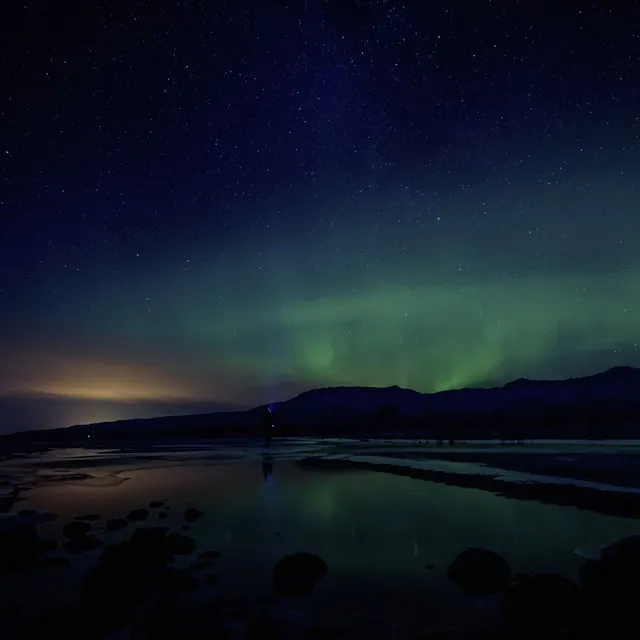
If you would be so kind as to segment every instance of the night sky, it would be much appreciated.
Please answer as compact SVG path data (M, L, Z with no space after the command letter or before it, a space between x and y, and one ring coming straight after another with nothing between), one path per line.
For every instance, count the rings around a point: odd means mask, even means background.
M640 365L640 4L636 2L361 0L41 2L3 2L0 36L0 429L4 431L137 416L253 406L319 386L396 384L427 392L457 387L500 384L517 377L559 378L592 373L619 364Z

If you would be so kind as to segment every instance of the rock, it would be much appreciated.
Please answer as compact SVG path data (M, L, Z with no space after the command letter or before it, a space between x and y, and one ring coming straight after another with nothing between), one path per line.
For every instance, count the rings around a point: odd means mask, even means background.
M71 540L82 537L88 534L91 530L91 525L86 522L80 521L73 521L65 524L62 531L63 536Z
M162 591L177 595L191 593L197 590L200 586L200 580L192 575L187 571L173 569L169 567L163 574L158 586Z
M157 501L152 501L149 503L149 507L153 509L160 508L163 506L164 502L160 500L155 500Z
M267 607L255 615L248 630L248 638L276 638L284 640L294 640L307 638L314 626L312 620L306 615L288 606L279 604Z
M505 590L510 584L512 580L512 575L510 567L506 560L496 553L487 549L477 548L469 548L457 556L447 570L447 577L459 588L473 595L482 596L497 594Z
M165 511L158 513L158 518L161 519L165 519L168 517L168 513Z
M217 586L220 580L219 576L216 574L208 574L203 577L203 581L206 585L211 586Z
M173 559L173 555L166 549L167 527L144 527L135 530L131 538L120 543L109 545L100 556L98 566L92 569L86 574L82 584L82 604L88 615L97 621L98 628L102 634L117 627L133 622L137 615L137 608L154 594L163 589L167 589L168 584L177 585L177 578L166 578L167 566Z
M45 611L32 622L33 624L29 630L27 638L46 638L50 640L83 640L91 635L87 622L78 607L60 604Z
M38 559L36 566L39 569L45 570L50 569L65 569L71 567L71 562L67 558L58 556L45 556Z
M149 510L143 508L141 509L132 510L126 517L127 520L132 523L138 522L144 520L148 518L150 514Z
M129 525L129 521L124 518L114 518L108 519L105 523L105 530L111 532L120 530L125 528Z
M219 552L214 550L211 550L200 553L198 557L201 560L213 560L217 559L223 555Z
M435 569L435 565L431 564L426 564L425 563L424 568L430 570Z
M36 526L22 523L20 518L9 516L7 519L3 518L0 528L0 572L28 566L34 562L43 551L38 534Z
M52 538L39 538L38 544L40 549L43 554L49 551L53 551L57 549L59 545L57 540Z
M137 528L130 539L117 544L109 545L102 554L100 558L100 565L119 571L141 571L149 574L158 575L173 559L173 555L166 549L166 534L168 529L161 527Z
M317 581L327 573L328 568L324 561L317 555L305 552L301 552L285 556L276 563L273 572L272 586L275 592L281 595L305 595L311 593Z
M82 580L81 591L81 603L83 611L92 624L92 637L99 638L119 627L135 620L137 607L151 594L155 586L155 576L138 571L133 568L117 568L99 565L90 569Z
M31 509L24 509L16 514L10 515L0 518L0 531L6 526L12 527L11 521L15 521L15 522L25 526L37 526L54 520L58 517L55 513L39 511Z
M640 535L622 539L603 549L598 560L589 560L579 569L579 577L588 601L587 609L590 623L603 633L616 625L618 630L632 622L640 595Z
M100 519L100 516L97 514L87 514L85 515L76 516L75 519L76 520L90 522L96 521Z
M166 536L165 547L170 553L178 555L188 555L194 552L197 547L196 541L191 537L173 532Z
M192 523L201 518L205 513L195 508L188 508L184 514L184 520L188 523Z
M509 630L524 633L534 633L539 637L540 632L576 626L579 620L583 603L581 590L573 580L559 574L534 574L520 579L508 588L504 593L501 604L501 615L503 623Z
M180 527L181 530L185 531L189 531L191 528L191 526L186 524Z
M210 560L198 560L190 565L187 569L188 571L195 572L201 571L201 570L206 568L210 568L214 566L214 562Z
M83 553L95 550L103 546L104 545L103 541L98 538L93 534L88 534L83 536L75 537L64 543L63 548L70 553Z

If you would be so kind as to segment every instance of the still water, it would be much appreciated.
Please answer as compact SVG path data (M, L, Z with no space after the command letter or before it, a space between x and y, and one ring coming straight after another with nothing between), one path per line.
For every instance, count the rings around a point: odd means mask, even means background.
M222 553L218 568L221 589L228 595L269 595L271 568L283 554L306 550L321 555L330 569L313 594L295 606L321 621L371 624L377 619L418 628L491 624L495 602L475 600L456 589L445 577L445 569L459 552L470 546L483 546L503 554L515 572L554 571L574 577L581 562L572 552L576 548L604 544L638 532L637 521L599 515L578 509L511 500L490 493L368 471L318 471L300 467L292 460L261 458L250 460L199 460L139 469L124 464L99 467L99 478L39 486L25 494L29 498L17 507L41 509L59 514L59 518L43 527L42 534L59 536L64 522L76 515L98 513L104 518L122 516L134 508L146 507L151 500L168 499L170 517L160 522L155 511L142 526L161 523L179 531L185 507L194 505L206 513L187 533L198 540L199 551L214 549ZM0 588L5 599L29 602L32 608L77 597L77 575L93 560L81 557L75 569L1 577ZM99 521L96 533L108 543L129 536L132 530L107 534Z

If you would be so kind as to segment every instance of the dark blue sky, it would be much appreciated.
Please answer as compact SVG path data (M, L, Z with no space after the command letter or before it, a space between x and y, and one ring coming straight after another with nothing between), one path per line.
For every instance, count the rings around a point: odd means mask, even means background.
M422 391L500 383L518 376L563 377L590 373L615 364L640 364L640 100L640 13L638 3L520 2L328 1L282 2L41 2L8 3L1 26L0 171L0 430L157 413L248 406L317 386L343 384L410 386Z

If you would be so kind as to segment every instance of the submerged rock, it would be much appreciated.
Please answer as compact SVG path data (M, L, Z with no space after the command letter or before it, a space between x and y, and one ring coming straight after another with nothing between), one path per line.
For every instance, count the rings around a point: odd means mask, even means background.
M210 560L198 560L190 565L187 569L188 571L195 572L201 571L202 569L209 568L213 567L215 563Z
M510 584L512 580L512 573L508 562L498 554L490 550L479 548L469 548L457 556L447 570L447 577L459 588L473 595L482 596L497 594L505 590Z
M203 577L203 581L206 585L211 586L217 586L220 580L219 576L216 574L208 574Z
M184 520L188 523L192 523L201 518L205 513L195 508L188 508L184 514Z
M178 533L172 532L166 538L166 549L171 553L178 555L188 555L194 552L197 547L196 541L192 537L183 535Z
M11 525L8 521L2 523L3 525L0 529L0 572L23 567L33 563L38 558L42 551L36 526L22 523L16 518L11 521Z
M83 553L95 550L103 546L104 542L98 538L93 533L81 536L75 537L64 543L63 548L70 553Z
M625 627L633 621L640 596L640 536L632 536L618 541L602 549L599 559L586 561L579 571L579 577L588 601L588 617L592 623L599 627L603 632L617 625L618 629Z
M196 591L200 586L200 580L187 571L168 568L162 575L158 585L163 592L167 592L171 594L187 594Z
M161 519L165 519L168 517L168 513L165 511L161 511L163 512L158 513L158 518Z
M255 613L249 626L248 633L248 638L274 638L291 640L308 638L314 627L313 621L307 615L288 606L280 604L275 604L263 608Z
M39 569L65 569L71 567L71 562L67 558L59 556L45 556L38 559L36 566Z
M127 520L132 523L138 522L146 519L149 517L150 513L148 509L143 508L141 509L132 510L126 517Z
M71 540L87 535L91 530L91 525L86 522L80 521L73 521L65 524L62 531L63 536Z
M219 558L223 555L219 552L214 550L209 550L199 554L198 558L201 560L214 560Z
M156 501L152 501L149 503L149 507L153 509L160 508L163 506L164 502L161 500L154 500Z
M305 595L311 593L317 581L327 573L328 568L325 562L317 555L305 552L299 552L282 557L274 566L272 585L275 592L281 595Z
M114 518L108 519L105 523L105 530L111 532L120 530L125 528L129 525L129 521L124 518Z
M574 581L564 576L556 574L535 574L521 578L505 591L501 604L501 614L504 625L512 631L517 631L522 634L534 632L538 635L544 631L575 627L580 619L583 604L582 591Z
M162 527L137 528L130 539L116 544L109 545L100 556L98 566L93 568L85 575L82 585L82 602L84 610L94 619L101 633L131 623L137 619L137 608L155 593L171 588L175 591L178 578L174 575L169 576L167 567L173 558L166 545L168 528ZM184 587L187 581L183 580L180 584Z

